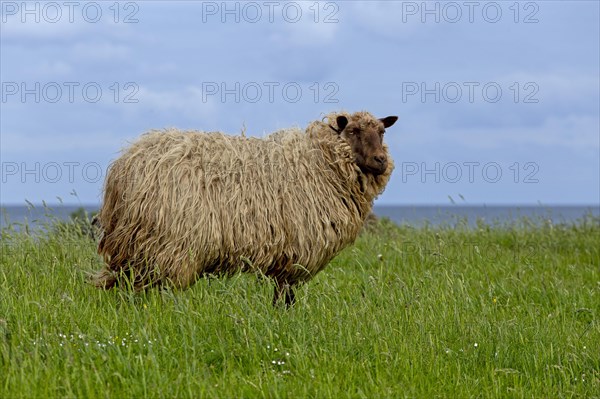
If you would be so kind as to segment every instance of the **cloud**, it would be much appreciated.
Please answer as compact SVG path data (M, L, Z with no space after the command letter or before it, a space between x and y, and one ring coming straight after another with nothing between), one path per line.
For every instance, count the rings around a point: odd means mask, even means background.
M4 14L1 16L2 20L2 40L9 43L15 43L23 40L32 41L53 42L58 39L75 38L81 35L91 27L87 24L75 23L69 22L68 18L62 18L54 23L47 22L38 15L36 20L36 14L23 14L20 8L24 3L19 3L22 5L18 5L19 11L15 14L8 15ZM40 9L40 2L32 3ZM2 7L4 8L7 2L3 2Z
M170 115L172 120L184 119L199 120L214 119L216 110L215 103L211 96L204 95L201 87L193 86L188 86L182 89L166 90L159 90L153 89L147 86L139 86L139 92L135 95L139 100L139 105L132 108L131 112L136 113L147 111Z
M339 6L335 3L312 3L293 3L301 10L297 22L295 13L293 19L287 18L272 25L269 34L269 39L274 45L292 47L307 48L311 48L327 46L335 41L337 32L339 31Z
M73 73L73 68L72 63L61 60L56 60L42 59L37 63L29 65L25 65L21 71L23 75L30 76L28 75L39 77L50 77L54 78L57 76L68 76Z
M92 61L105 60L113 62L120 60L128 60L131 56L131 51L129 46L112 42L110 41L103 40L101 41L88 41L75 44L71 49L71 56L76 59L83 59Z
M44 155L55 154L71 154L83 151L96 151L101 152L112 151L125 141L121 135L115 132L105 131L92 131L86 132L78 131L70 133L63 133L55 131L47 131L40 134L31 134L31 132L13 130L11 131L2 131L2 153L3 158Z
M340 17L340 23L349 30L353 30L357 27L365 32L366 35L374 35L381 38L397 40L407 40L412 37L427 30L430 31L440 25L438 24L428 24L422 23L418 15L410 15L410 10L406 7L420 7L418 3L395 1L356 1L343 4L342 9L343 13Z
M426 133L426 137L413 137L413 141L423 143L453 143L467 149L495 150L499 152L519 148L536 148L541 149L551 147L561 148L579 151L592 151L596 153L600 150L600 143L598 135L600 128L600 120L598 116L582 115L570 115L560 117L549 115L544 118L543 122L536 126L495 126L491 125L468 128L430 128Z
M597 76L578 73L541 73L536 75L519 72L477 82L474 92L473 101L469 101L468 87L457 83L462 89L462 97L455 103L449 101L448 95L444 95L444 82L441 82L437 100L433 92L434 82L426 82L426 88L433 91L423 99L420 93L408 98L408 105L416 113L407 122L412 128L427 132L426 137L418 138L427 142L449 138L463 142L466 147L480 146L486 148L495 146L499 149L511 145L563 146L576 149L598 148L599 100L598 94L599 80ZM497 102L485 100L483 86L492 84L499 88L501 92ZM455 98L455 91L449 91L450 97ZM496 89L490 91L495 97Z
M340 29L340 8L339 3L327 2L328 3L292 2L296 6L287 8L287 12L280 11L275 22L264 27L269 43L260 50L266 52L265 57L269 62L265 64L271 76L288 81L303 82L316 82L331 74L338 59L335 49L339 43L338 36Z
M135 35L133 28L137 26L137 18L127 18L131 15L138 15L122 9L132 6L139 7L135 2L126 3L118 8L114 6L119 3L89 2L85 3L73 2L1 2L2 12L0 16L1 20L2 40L5 44L30 45L44 45L78 41L83 37L102 37L103 39L114 38L141 39Z

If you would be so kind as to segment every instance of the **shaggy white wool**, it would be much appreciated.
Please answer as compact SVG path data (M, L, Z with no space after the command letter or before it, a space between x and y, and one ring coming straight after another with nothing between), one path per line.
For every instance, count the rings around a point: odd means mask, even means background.
M355 163L351 147L329 125L336 126L337 113L331 113L321 121L312 122L305 131L289 129L274 133L262 139L205 132L169 130L148 132L134 143L111 165L105 182L104 201L98 217L103 233L98 248L107 265L94 277L94 284L108 289L124 278L129 278L136 290L166 282L182 288L189 286L202 274L230 274L240 271L256 271L289 286L308 280L321 270L338 252L354 241L371 209L374 198L383 191L393 169L390 156L386 172L377 176L362 172ZM366 124L379 123L370 113L360 112L346 117L363 119Z

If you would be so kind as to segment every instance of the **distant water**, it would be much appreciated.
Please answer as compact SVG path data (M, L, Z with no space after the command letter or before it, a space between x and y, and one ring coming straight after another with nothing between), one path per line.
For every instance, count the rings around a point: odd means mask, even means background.
M375 206L374 211L377 216L387 217L398 224L412 225L418 227L428 224L433 226L446 225L452 226L458 224L464 223L472 227L477 225L478 221L491 226L496 225L509 225L519 221L527 220L535 224L550 222L554 224L566 223L571 224L576 223L585 217L594 216L597 221L600 216L600 205L578 206L546 206L542 205L508 206L494 205L490 206L482 205L470 205L428 206L421 205L417 206L402 205L400 206Z
M0 206L0 227L6 227L9 223L13 225L18 229L22 225L26 224L32 227L43 226L56 220L69 220L71 213L78 211L80 208L84 208L88 213L97 211L99 207L96 205L84 205L80 206L62 205L58 205L45 207L40 204L33 207L27 206L4 205Z
M444 225L452 226L458 223L473 226L479 221L490 225L506 225L526 218L534 223L550 222L554 224L565 223L574 223L586 216L600 217L600 205L580 206L530 206L488 206L482 205L478 206L466 205L432 206L415 205L383 206L375 206L374 211L377 216L387 217L398 224L410 225L418 227L428 224L433 226ZM68 220L71 213L76 211L82 206L59 205L46 208L40 205L33 207L8 205L10 206L0 206L0 227L5 227L9 222L17 226L27 224L31 227L42 226L48 223L53 219ZM99 210L97 205L83 205L82 207L89 213Z

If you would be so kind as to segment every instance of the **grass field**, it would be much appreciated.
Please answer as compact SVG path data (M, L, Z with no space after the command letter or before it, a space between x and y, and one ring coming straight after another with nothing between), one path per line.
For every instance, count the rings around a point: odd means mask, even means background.
M0 398L93 397L268 397L369 398L382 397L453 398L482 397L521 398L600 397L600 220L588 219L575 226L537 225L524 221L513 227L398 227L384 220L360 237L355 244L340 254L327 268L299 290L294 308L271 307L272 285L247 274L227 279L202 280L187 291L152 290L140 295L118 290L104 292L86 285L86 273L100 268L93 241L68 229L33 238L24 233L3 231L0 261Z

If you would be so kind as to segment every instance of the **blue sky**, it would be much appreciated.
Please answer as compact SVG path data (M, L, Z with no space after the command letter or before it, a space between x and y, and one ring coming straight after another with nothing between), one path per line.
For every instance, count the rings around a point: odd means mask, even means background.
M239 133L244 126L248 135L262 136L282 127L303 126L332 110L367 110L379 116L398 115L400 119L385 135L397 167L384 194L377 200L379 204L449 204L451 200L471 204L598 204L600 200L600 106L599 5L598 1L478 2L395 2L391 1L305 2L120 2L26 3L1 2L1 181L0 204L32 202L99 203L105 170L123 146L147 130L168 127Z

